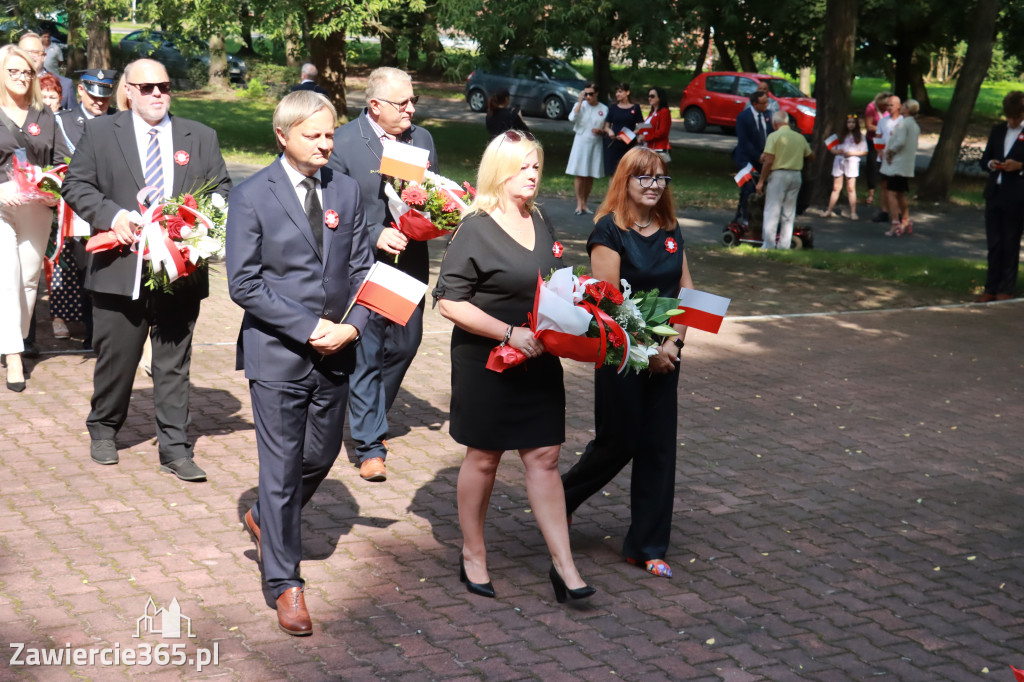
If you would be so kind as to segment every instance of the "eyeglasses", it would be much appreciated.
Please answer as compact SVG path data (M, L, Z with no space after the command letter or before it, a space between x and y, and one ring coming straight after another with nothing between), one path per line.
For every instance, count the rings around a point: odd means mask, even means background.
M41 56L45 56L46 52L45 50L24 50L31 55Z
M169 94L171 90L171 86L170 82L163 82L159 83L129 83L127 84L137 88L142 96L149 96L153 94L154 89L158 89L161 94L165 95Z
M582 94L586 97L596 96L596 92L592 91L584 91Z
M23 70L8 68L7 71L11 79L18 80L24 80L31 81L35 77L35 73L30 70Z
M380 98L374 98L380 101L388 103L395 107L397 111L402 112L406 111L410 105L415 106L419 99L418 95L399 102L395 102Z
M531 133L527 132L510 129L504 132L504 138L512 143L516 143L524 139L530 141L535 141L535 137Z
M641 188L650 188L655 185L658 188L665 188L671 182L671 176L664 175L654 176L631 176L637 180Z

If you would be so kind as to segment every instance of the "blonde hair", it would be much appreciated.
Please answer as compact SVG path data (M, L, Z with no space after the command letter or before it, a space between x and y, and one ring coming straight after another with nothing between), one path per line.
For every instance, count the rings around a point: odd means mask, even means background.
M310 90L297 90L286 95L278 104L273 114L273 125L279 151L283 151L283 147L277 137L276 132L278 128L286 139L293 127L300 124L321 110L326 109L330 111L333 120L332 127L337 125L338 116L334 105L323 95Z
M479 165L476 186L477 194L469 213L478 212L488 213L499 208L504 208L504 184L521 170L524 161L531 152L536 152L540 166L537 182L538 190L543 169L543 151L539 142L525 137L524 133L516 131L508 131L493 139L486 148ZM507 138L510 133L518 134L521 140L514 142ZM536 202L532 197L527 203L528 210L532 211Z
M8 62L12 57L24 60L33 76L27 94L30 108L40 111L47 107L44 103L33 61L27 51L13 44L9 44L0 48L0 68L8 69ZM0 77L0 102L14 104L3 79Z

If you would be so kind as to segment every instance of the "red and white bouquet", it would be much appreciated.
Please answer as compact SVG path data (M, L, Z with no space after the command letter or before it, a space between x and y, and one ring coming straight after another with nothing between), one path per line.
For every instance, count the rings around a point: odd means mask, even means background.
M423 184L396 179L384 184L391 214L395 221L392 225L413 241L426 241L448 234L456 228L476 193L467 181L461 185L447 178L425 170Z
M620 372L629 369L639 371L647 368L650 356L655 355L664 339L677 334L676 330L664 322L680 313L678 299L659 297L657 291L632 293L629 283L621 279L622 290L607 282L576 274L568 267L553 272L546 282L539 274L533 312L530 316L530 329L544 344L547 351L556 356L602 365L616 366ZM522 363L527 358L521 351L504 344L492 350L486 367L499 372Z
M67 164L61 164L56 166L42 167L28 163L22 164L14 155L12 167L8 174L10 179L18 189L20 198L25 202L38 201L53 205L55 201L60 199L60 190L63 180L68 168Z
M148 262L145 286L150 289L173 293L172 283L208 266L209 261L222 255L224 250L227 205L223 197L210 191L210 187L204 186L192 193L188 193L145 208L143 203L154 187L143 188L137 195L140 212L133 212L132 222L140 226L137 232L137 240L130 248L138 255L133 298L138 298L144 262ZM120 247L112 232L104 232L90 238L85 249L91 252L103 251Z

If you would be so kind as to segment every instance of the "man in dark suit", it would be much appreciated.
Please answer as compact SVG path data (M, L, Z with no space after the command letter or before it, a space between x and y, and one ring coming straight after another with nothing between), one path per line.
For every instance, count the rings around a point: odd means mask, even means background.
M1011 299L1015 292L1019 265L1021 238L1024 231L1024 93L1012 90L1003 99L1003 109L1006 122L994 125L980 163L990 174L983 194L986 200L985 221L988 250L988 269L984 292L978 300L982 302Z
M301 90L309 90L327 96L328 94L326 90L315 82L318 72L315 66L311 63L304 63L301 68L301 82L291 87L290 91L293 92Z
M147 334L151 340L154 403L161 469L187 481L205 481L205 473L193 461L193 447L188 439L191 342L201 300L208 295L208 275L204 268L176 281L170 294L142 287L137 300L132 300L137 256L128 248L138 237L137 192L150 185L160 188L152 197L176 196L205 186L225 196L231 185L214 130L197 122L169 116L170 82L166 69L158 62L143 58L126 66L124 79L131 110L93 119L84 128L62 188L63 197L76 213L92 226L93 233L110 230L121 247L89 255L85 284L93 298L94 346L97 353L91 411L86 423L91 437L91 457L96 463L110 465L119 461L114 438L127 416L134 378Z
M738 171L750 163L758 173L762 167L760 157L763 152L767 136L772 130L767 111L770 99L767 92L759 90L750 96L750 106L738 115L736 121L737 144L733 151L732 157ZM740 187L740 194L735 221L745 225L749 225L749 214L748 203L750 196L754 194L756 183L749 181Z
M437 155L430 132L412 124L416 101L410 77L404 71L382 66L369 74L366 89L367 106L357 118L337 130L329 167L354 178L360 186L372 243L377 249L377 258L426 283L429 277L429 256L426 242L410 241L394 227L384 191L385 179L379 173L383 137L396 140L429 150L429 169L438 173ZM404 377L415 356L422 337L423 301L404 327L376 314L372 315L357 350L357 368L352 378L350 429L360 460L360 474L366 481L386 480L385 460L388 452L385 442L388 429L386 415L394 402Z
M268 584L276 598L279 626L291 635L311 635L311 622L303 597L304 582L299 571L301 556L301 511L329 471L341 449L350 375L355 365L355 344L369 317L369 309L351 303L373 261L358 183L326 167L332 150L337 115L331 102L317 93L302 90L283 97L274 114L275 135L283 156L231 191L227 235L227 263L230 297L245 310L239 337L236 368L243 369L249 381L259 457L258 504L245 514L245 525L253 535Z
M35 33L25 33L19 38L18 46L27 51L32 59L33 65L38 75L44 73L44 62L46 54L46 50L39 35ZM74 87L72 80L57 73L53 73L60 83L62 92L61 109L73 109L77 102Z

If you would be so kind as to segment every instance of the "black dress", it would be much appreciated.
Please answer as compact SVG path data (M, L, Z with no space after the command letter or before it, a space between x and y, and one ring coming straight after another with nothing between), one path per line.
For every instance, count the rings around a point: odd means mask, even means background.
M508 130L512 129L529 132L529 128L521 118L518 107L498 108L493 114L488 114L485 119L485 124L489 134L489 139L492 139Z
M475 448L500 451L556 445L564 442L565 398L561 365L558 358L546 353L500 373L485 368L489 353L500 342L470 333L456 326L453 331L451 345L451 377L450 434L457 443ZM464 219L447 248L433 296L451 301L467 301L505 323L518 326L527 324L527 315L532 311L538 273L546 276L552 268L562 268L562 260L553 255L555 240L542 215L534 212L535 245L532 253L513 240L488 214L473 214Z
M677 387L679 372L678 365L672 371L662 374L628 371L618 375L615 367L605 366L595 370L595 395L594 404L596 436L587 446L582 457L562 478L565 491L567 513L571 513L587 499L610 482L628 462L633 461L631 484L631 524L623 544L623 556L641 561L664 558L668 548L674 502L677 419ZM633 230L622 231L614 224L612 215L605 215L597 224L588 241L588 253L596 245L605 246L621 254L620 277L628 281L634 292L657 289L662 297L678 296L683 264L683 243L680 229L660 231L645 237Z
M634 104L626 109L620 107L616 104L609 107L606 120L611 126L613 134L617 135L624 127L634 131L636 126L644 120L639 105ZM616 137L606 141L604 150L605 174L610 177L614 175L620 161L627 151L637 144L635 140L628 145Z

